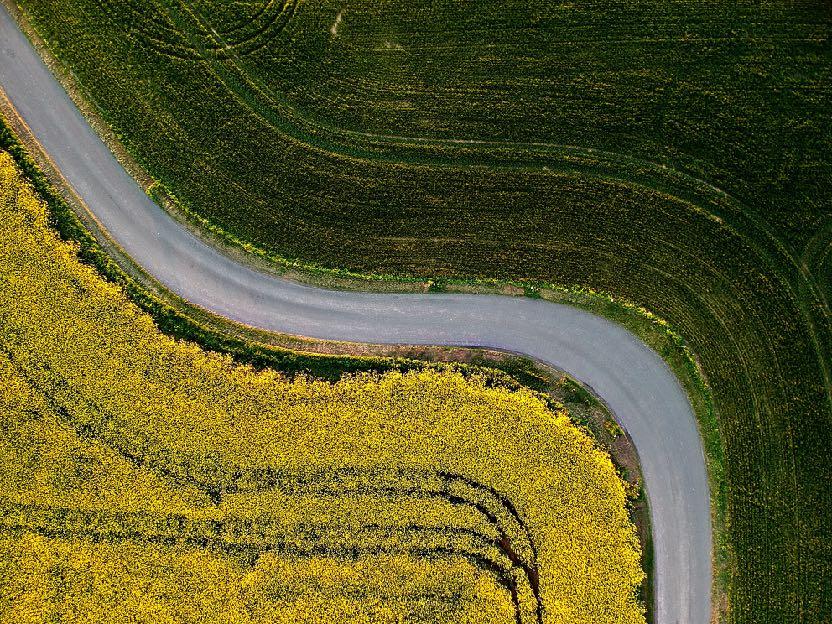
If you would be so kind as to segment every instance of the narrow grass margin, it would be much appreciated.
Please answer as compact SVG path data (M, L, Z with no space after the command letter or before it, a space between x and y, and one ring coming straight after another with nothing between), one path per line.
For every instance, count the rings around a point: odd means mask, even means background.
M0 149L9 152L46 204L51 225L63 240L72 242L77 246L79 259L91 266L105 279L122 287L133 302L152 317L161 331L176 338L197 343L204 348L231 356L235 361L259 368L273 368L289 376L300 374L335 381L347 374L361 372L409 371L427 368L448 369L487 377L493 385L516 389L522 386L536 392L553 408L566 407L574 424L589 434L603 450L609 453L620 476L626 483L630 516L636 526L642 549L642 566L647 574L638 596L645 605L647 620L653 622L654 587L650 517L637 451L628 434L622 430L603 401L591 391L565 373L523 355L488 349L458 347L363 344L320 340L272 333L241 325L210 313L173 295L131 261L96 225L86 208L63 182L0 92Z

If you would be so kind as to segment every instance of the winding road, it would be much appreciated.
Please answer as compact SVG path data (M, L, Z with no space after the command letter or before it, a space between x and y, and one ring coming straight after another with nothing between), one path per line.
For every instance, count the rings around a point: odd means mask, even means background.
M69 184L105 230L135 262L173 292L196 305L239 322L271 331L327 339L382 343L482 346L523 353L563 370L593 389L608 405L621 425L630 433L640 457L651 510L655 562L656 624L708 624L710 617L711 561L712 546L708 483L702 446L692 409L678 381L660 357L623 328L597 316L570 307L526 298L455 294L375 294L323 290L294 283L245 267L195 237L146 196L92 129L6 10L0 5L0 87Z

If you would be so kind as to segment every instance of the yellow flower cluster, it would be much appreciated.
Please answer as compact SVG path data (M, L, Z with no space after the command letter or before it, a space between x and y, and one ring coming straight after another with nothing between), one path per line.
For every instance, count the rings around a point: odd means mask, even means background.
M78 261L71 246L58 240L47 225L44 208L21 178L10 157L0 151L0 532L0 619L16 621L279 622L498 622L641 623L644 617L634 593L643 579L636 536L625 509L625 491L608 457L561 412L553 414L533 393L489 387L484 380L447 372L349 376L335 384L303 378L289 380L272 371L258 372L164 335L121 292Z
M397 624L405 613L408 621L477 624L484 622L513 622L513 604L495 591L489 575L459 556L432 561L401 554L358 558L349 562L315 555L301 559L265 553L256 569L202 550L131 543L99 543L59 540L28 534L16 540L0 538L0 556L3 562L3 600L15 604L4 612L17 624L34 624L49 621L84 624L110 624L117 622L172 624L179 622L220 622L230 624L280 624L350 622Z

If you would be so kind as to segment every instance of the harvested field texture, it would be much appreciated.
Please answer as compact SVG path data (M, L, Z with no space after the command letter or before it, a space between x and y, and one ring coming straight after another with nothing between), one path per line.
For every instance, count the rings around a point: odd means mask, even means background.
M550 411L536 394L489 386L479 377L433 371L356 375L331 383L299 377L291 381L272 371L258 372L164 335L117 288L80 263L72 246L59 240L47 224L45 210L6 153L0 154L0 621L158 622L165 621L279 622L365 621L380 622L644 622L635 591L643 579L635 530L628 517L624 487L607 456L560 411Z
M826 0L729 2L618 0L558 3L531 1L226 2L217 0L19 0L24 16L77 81L81 92L135 158L184 209L230 238L284 258L367 273L445 278L492 278L595 289L645 308L672 325L698 359L713 395L724 454L711 457L716 509L725 514L726 583L731 622L825 622L832 613L832 472L828 456L832 443L830 292L832 287L832 10Z

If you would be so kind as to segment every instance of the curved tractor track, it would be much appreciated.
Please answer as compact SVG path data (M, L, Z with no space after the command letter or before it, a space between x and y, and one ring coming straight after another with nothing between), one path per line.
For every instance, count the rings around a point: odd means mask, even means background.
M68 183L81 198L106 233L146 271L179 296L214 313L262 329L317 338L363 342L481 346L523 353L568 372L600 395L632 437L640 457L651 509L654 551L657 624L707 624L710 616L711 564L712 551L709 490L703 452L693 412L681 386L660 357L624 329L604 319L576 309L538 300L481 295L419 294L377 294L328 291L292 283L239 264L195 237L149 199L91 128L4 8L0 8L0 87Z

